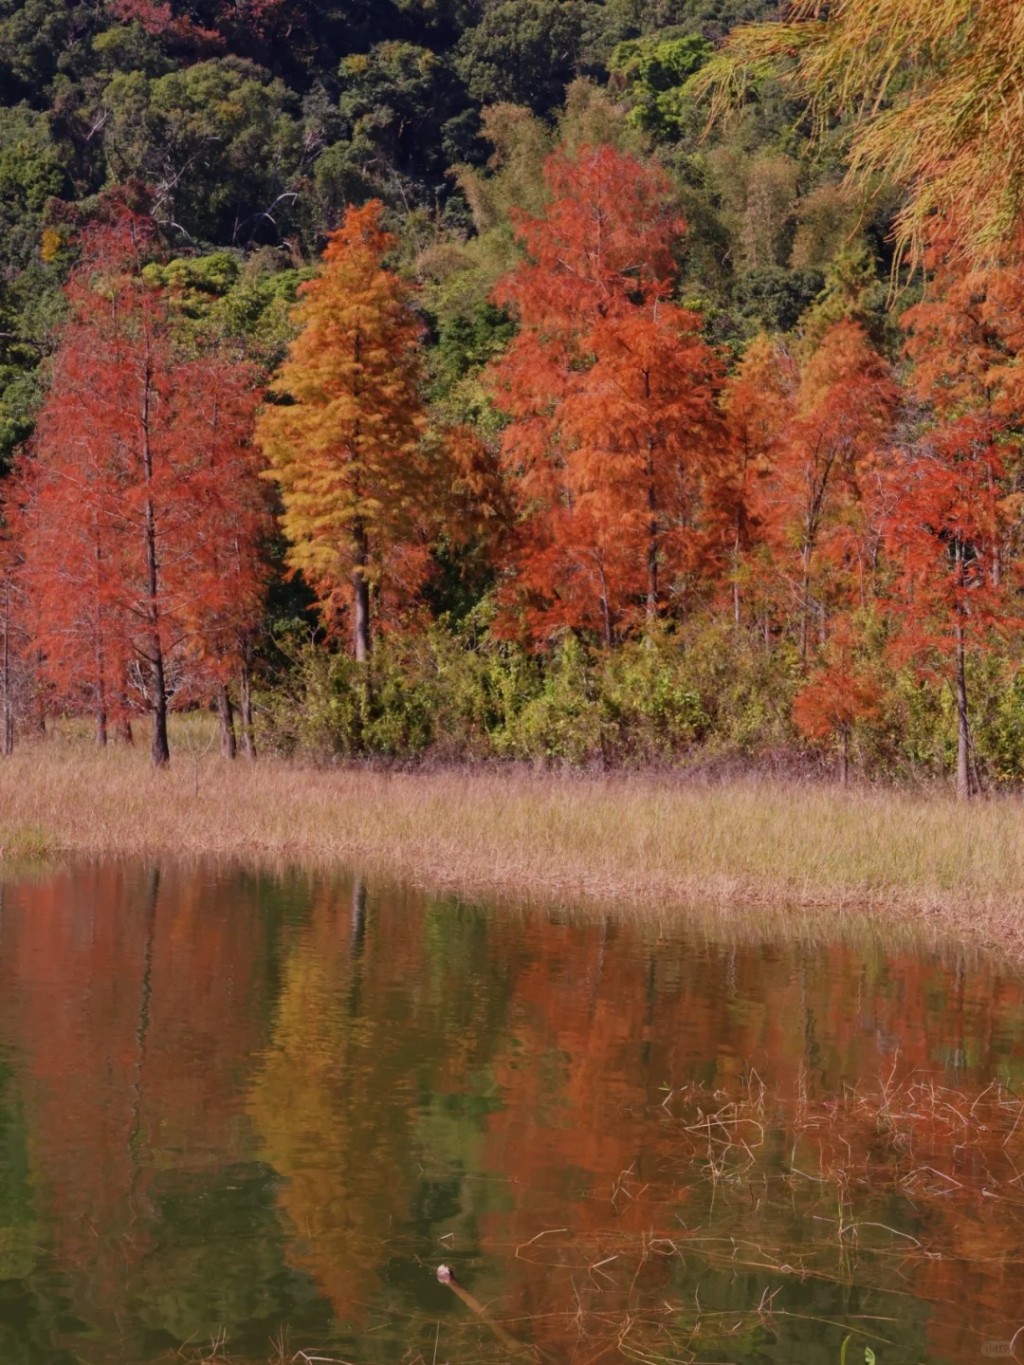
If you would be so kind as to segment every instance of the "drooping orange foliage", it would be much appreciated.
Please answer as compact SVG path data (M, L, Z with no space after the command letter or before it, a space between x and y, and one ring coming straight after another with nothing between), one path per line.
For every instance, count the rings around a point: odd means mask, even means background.
M690 566L701 473L719 437L715 399L719 383L719 361L699 335L700 317L669 301L674 271L671 250L684 225L669 203L668 182L660 173L609 147L582 149L575 158L555 153L544 170L551 200L543 217L518 216L517 228L528 257L497 287L495 298L515 311L521 329L505 355L491 367L490 382L497 404L511 419L502 436L503 463L514 485L520 517L507 599L534 638L545 639L568 627L597 630L608 644L645 620L651 622L680 589L680 580Z

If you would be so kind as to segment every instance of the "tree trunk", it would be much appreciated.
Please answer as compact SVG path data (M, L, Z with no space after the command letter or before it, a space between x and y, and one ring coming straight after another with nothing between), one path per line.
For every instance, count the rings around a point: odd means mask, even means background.
M2 688L2 718L3 726L2 747L4 756L9 756L13 753L15 736L14 725L13 699L10 672L10 585L8 581L4 590L3 641L2 663L3 675L0 681Z
M958 732L956 792L958 800L968 801L973 794L970 774L970 736L965 669L965 654L964 631L962 622L958 616L955 629L956 649L956 697Z
M840 745L840 779L841 785L844 790L848 787L849 777L849 730L844 727L841 732Z
M129 712L127 697L122 692L121 699L121 708L116 725L116 737L123 744L130 747L134 746L134 737Z
M600 583L600 601L602 616L603 640L606 648L611 648L613 641L612 619L607 585L607 581L602 562L598 559L597 567Z
M159 573L156 535L156 515L152 496L153 474L153 460L149 428L149 408L152 377L147 359L144 381L141 419L143 471L147 492L144 508L144 535L147 577L146 588L149 624L150 702L153 718L151 757L154 768L168 765L170 757L167 726L168 704L165 669L160 634Z
M104 655L102 643L102 621L97 626L96 660L97 679L96 686L95 743L100 747L106 747L108 740L108 722L105 687L105 672Z
M153 714L153 732L151 746L151 760L154 767L167 766L170 758L167 723L168 713L166 682L162 652L158 646L153 660L152 677L151 707Z
M234 760L237 754L237 745L234 721L234 708L227 687L222 684L218 687L217 696L217 704L220 727L220 748L222 756L228 759Z
M741 600L739 574L741 547L740 529L737 524L732 555L732 599L734 624L738 631L741 624Z
M647 573L646 618L648 627L652 626L658 615L660 530L655 483L654 448L653 438L648 436L646 468L646 503L648 516L646 565ZM645 398L650 398L650 375L645 373Z
M800 629L799 633L801 662L806 663L808 653L810 576L811 545L809 541L804 544L801 557L802 568L800 614Z
M352 582L354 605L354 655L357 663L367 663L371 650L371 631L370 594L368 577L369 557L368 539L362 524L357 522L353 529L353 536L355 552L355 565L352 575Z
M256 751L253 727L251 692L251 679L248 658L245 658L240 669L239 680L239 708L241 724L242 749L249 761L255 761Z

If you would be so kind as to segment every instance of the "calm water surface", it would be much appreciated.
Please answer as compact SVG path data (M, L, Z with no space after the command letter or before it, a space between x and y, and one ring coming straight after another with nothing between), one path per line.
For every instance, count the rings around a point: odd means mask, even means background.
M581 918L432 899L353 879L97 866L0 888L0 1363L145 1362L223 1354L247 1363L302 1352L358 1365L526 1360L831 1362L861 1365L867 1344L879 1363L990 1359L1024 1322L1024 1193L1012 1174L1017 1135L995 1131L988 1115L1024 1082L1024 976L994 961L837 941L831 945L717 941L708 934L612 916ZM439 1262L450 1263L484 1314L435 1280ZM890 1123L883 1099L900 1088L912 1137ZM930 1152L928 1134L940 1125L954 1138Z

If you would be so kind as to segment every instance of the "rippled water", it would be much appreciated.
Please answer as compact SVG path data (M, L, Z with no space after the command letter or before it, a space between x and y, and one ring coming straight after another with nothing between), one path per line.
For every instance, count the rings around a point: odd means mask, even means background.
M356 879L104 865L0 887L0 1363L140 1362L221 1355L249 1362L317 1355L359 1364L408 1362L681 1360L801 1362L862 1362L972 1361L996 1355L1024 1322L1024 1195L1016 1178L1013 1098L1024 1069L1024 980L993 960L862 944L717 941L712 933L611 915L582 918L422 897ZM452 1264L469 1299L436 1281L438 1263Z

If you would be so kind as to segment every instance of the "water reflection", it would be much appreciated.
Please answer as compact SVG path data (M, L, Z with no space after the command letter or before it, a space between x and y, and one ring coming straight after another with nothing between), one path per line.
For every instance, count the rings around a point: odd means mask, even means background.
M626 918L509 913L339 879L259 876L222 868L127 868L110 864L4 888L0 925L0 1361L141 1362L221 1340L234 1359L267 1360L272 1345L360 1362L508 1360L508 1333L542 1360L700 1359L835 1362L848 1333L852 1362L868 1341L881 1361L974 1360L1024 1322L1024 1291L1019 1276L1022 1194L1007 1163L1018 1148L984 1090L994 1076L1014 1089L1021 1079L1024 1003L1021 977L990 959L965 960L845 941L810 945L730 941ZM907 1129L849 1100L927 1078L950 1091L904 1089ZM493 1322L435 1280L437 1262L448 1261ZM952 1092L967 1096L964 1115L949 1117Z

